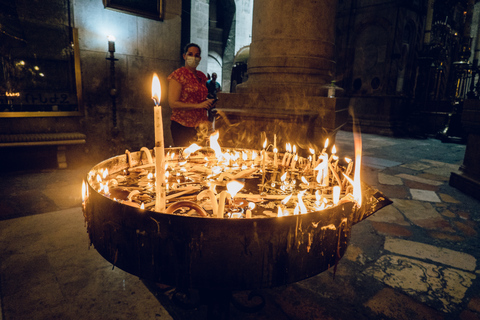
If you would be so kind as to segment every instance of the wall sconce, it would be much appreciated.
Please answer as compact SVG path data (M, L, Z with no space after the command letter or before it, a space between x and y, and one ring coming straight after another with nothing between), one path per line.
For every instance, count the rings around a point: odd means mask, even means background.
M116 100L117 90L116 90L115 67L115 61L119 60L114 58L115 46L115 37L109 34L108 39L108 51L111 55L105 59L110 60L110 95L112 99L112 119L114 130L115 132L117 129L117 119Z
M106 38L108 38L108 51L111 53L115 52L115 40L116 40L114 36L110 35Z

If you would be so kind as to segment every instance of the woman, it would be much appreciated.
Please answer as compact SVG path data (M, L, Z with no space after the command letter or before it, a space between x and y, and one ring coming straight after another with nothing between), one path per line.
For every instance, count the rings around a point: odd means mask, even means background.
M201 58L201 49L197 44L191 43L185 47L183 55L185 62L185 66L178 69L173 72L168 76L169 84L169 93L168 98L169 104L172 109L171 122L171 131L174 144L178 147L184 147L189 145L194 141L197 134L196 128L208 122L207 114L207 110L213 106L214 99L207 99L208 91L206 84L207 78L203 72L196 70Z

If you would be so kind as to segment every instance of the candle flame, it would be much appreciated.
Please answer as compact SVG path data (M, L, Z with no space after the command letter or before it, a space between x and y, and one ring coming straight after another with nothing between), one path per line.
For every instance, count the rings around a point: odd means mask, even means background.
M87 189L86 184L84 179L82 182L82 202L84 202L87 197L87 192L86 194Z
M315 150L313 148L309 148L310 153L313 155L315 154Z
M142 201L140 208L141 209L145 209L145 206L143 202Z
M299 192L297 196L299 209L301 214L305 214L307 213L307 209L303 201L303 195L305 194L306 190Z
M187 158L193 153L201 149L201 147L194 143L188 147L184 149L183 155Z
M216 159L220 161L224 156L221 150L221 148L218 142L219 135L219 131L216 131L210 135L210 146L215 152Z
M292 196L292 194L290 194L281 201L282 204L286 205Z
M291 147L290 143L286 143L286 150L287 152L291 152Z
M241 181L234 180L232 181L231 181L226 185L228 192L231 196L233 199L237 193L244 187L244 183L239 182Z
M152 99L154 100L155 106L158 106L160 103L161 95L161 91L160 82L158 77L156 73L154 73L152 81Z
M361 168L362 147L362 143L360 133L358 132L354 132L355 159L355 164L354 162L355 168L354 174L353 195L354 199L356 200L359 207L360 207L362 203L361 180L360 176Z
M263 144L263 149L265 149L267 145L267 140L266 138Z
M295 155L296 151L296 145L293 145L293 152Z
M324 146L325 150L328 146L329 144L329 139L327 138L325 142Z
M336 154L336 148L334 144L332 147L332 154Z

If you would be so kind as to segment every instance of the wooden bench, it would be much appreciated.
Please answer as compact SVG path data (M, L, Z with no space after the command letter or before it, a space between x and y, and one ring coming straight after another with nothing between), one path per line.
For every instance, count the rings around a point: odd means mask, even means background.
M78 132L71 132L67 133L42 133L20 134L0 134L0 147L18 147L41 146L57 145L57 160L59 168L67 168L66 151L66 145L85 144L86 142L86 135Z

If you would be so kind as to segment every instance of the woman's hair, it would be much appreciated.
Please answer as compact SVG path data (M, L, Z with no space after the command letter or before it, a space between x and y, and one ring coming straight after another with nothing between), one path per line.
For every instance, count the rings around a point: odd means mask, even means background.
M197 47L199 50L200 55L201 53L201 49L199 45L194 43L190 43L186 45L184 49L184 52L182 53L186 54L187 53L189 48L192 47Z

